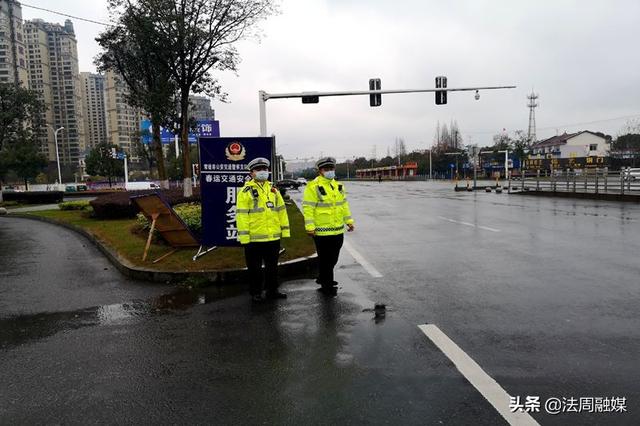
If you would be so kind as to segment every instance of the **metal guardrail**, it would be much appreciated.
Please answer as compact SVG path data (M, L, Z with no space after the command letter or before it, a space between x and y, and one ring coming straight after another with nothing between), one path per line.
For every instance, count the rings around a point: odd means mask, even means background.
M554 171L545 176L538 171L534 176L526 172L520 189L535 191L562 192L596 194L640 195L640 178L631 175L625 171L609 171L603 168L596 168L571 171ZM510 186L520 186L518 181L511 181Z

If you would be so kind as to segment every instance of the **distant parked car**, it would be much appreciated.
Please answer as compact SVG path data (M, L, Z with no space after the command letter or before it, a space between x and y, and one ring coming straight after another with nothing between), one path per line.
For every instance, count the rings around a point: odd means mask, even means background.
M88 189L87 185L85 184L71 184L65 186L65 192L76 192L87 191Z
M275 186L279 189L299 189L299 188L301 184L298 182L294 180L289 179L285 179L279 181L275 183Z
M129 182L125 185L125 189L129 191L141 190L160 189L160 186L153 182L143 181L141 182Z
M307 184L307 180L303 177L300 177L296 179L296 183L297 182L301 185L305 185Z
M629 180L633 181L640 180L640 168L631 168L623 170L623 175L625 180Z

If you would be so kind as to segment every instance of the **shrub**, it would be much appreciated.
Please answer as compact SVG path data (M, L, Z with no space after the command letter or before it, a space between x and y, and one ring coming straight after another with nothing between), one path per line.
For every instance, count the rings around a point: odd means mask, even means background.
M19 205L20 204L16 201L3 201L5 202L0 202L0 207L10 207Z
M89 201L81 200L83 201L72 201L60 203L59 206L60 210L86 210L90 208L90 206Z
M61 191L30 191L26 192L3 192L3 199L6 201L15 201L22 204L50 204L62 202L64 193Z
M178 215L185 223L189 229L193 232L197 234L201 234L202 229L201 214L201 203L187 203L174 206L174 209Z
M138 212L137 207L131 202L130 197L160 192L157 190L147 190L145 191L125 191L103 195L90 202L95 214L95 217L99 219L109 219L134 218ZM171 206L186 203L200 202L200 195L199 188L194 188L194 193L192 197L184 197L181 189L173 189L160 191Z

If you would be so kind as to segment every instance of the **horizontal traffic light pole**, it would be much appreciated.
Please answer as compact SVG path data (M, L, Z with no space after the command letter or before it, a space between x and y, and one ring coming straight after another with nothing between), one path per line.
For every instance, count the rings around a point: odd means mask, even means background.
M488 86L484 87L474 87L452 88L417 89L374 90L354 91L311 92L285 93L271 94L263 91L259 91L260 99L264 101L271 99L294 98L300 98L310 96L324 97L335 96L367 95L378 94L389 94L412 93L424 93L446 91L446 92L467 91L492 90L497 89L509 89L516 88L516 86Z
M373 95L394 94L442 92L453 92L476 91L476 99L479 99L479 90L511 89L516 88L515 84L506 86L492 86L470 87L453 88L439 87L431 89L403 89L387 90L341 91L317 92L279 93L268 93L264 91L259 91L260 136L267 136L266 105L266 101L270 99L302 98L303 103L319 103L319 97ZM446 97L446 93L442 93L445 95L444 101L440 102L436 99L436 103L442 103L446 103ZM446 79L442 84L446 86ZM371 106L379 106L379 104Z

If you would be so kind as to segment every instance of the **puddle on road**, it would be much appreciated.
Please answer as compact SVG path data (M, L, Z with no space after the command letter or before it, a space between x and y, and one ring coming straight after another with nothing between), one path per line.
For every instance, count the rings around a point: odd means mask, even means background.
M152 298L148 301L133 301L125 303L98 306L74 311L31 314L0 318L0 349L8 349L31 341L38 340L63 332L91 326L103 326L116 325L134 321L154 315L163 315L185 310L196 305L206 304L242 294L245 290L240 286L227 286L195 290L182 290Z

